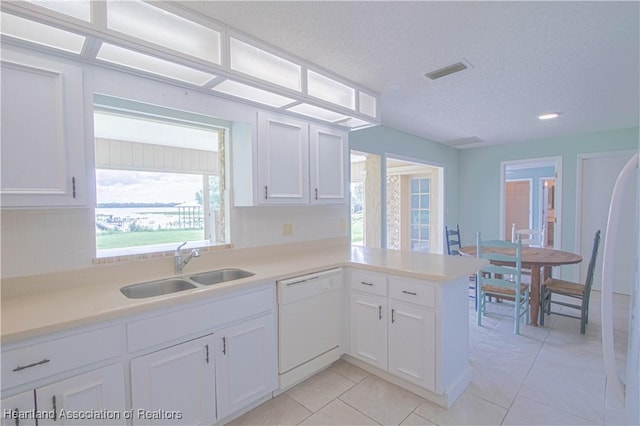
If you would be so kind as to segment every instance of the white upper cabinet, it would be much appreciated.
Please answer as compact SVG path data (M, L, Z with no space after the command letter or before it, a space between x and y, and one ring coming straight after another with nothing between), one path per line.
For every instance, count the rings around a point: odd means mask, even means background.
M345 195L348 145L347 133L336 130L315 125L310 125L310 203L315 204L343 203L346 199Z
M304 122L284 116L280 116L258 113L258 135L257 144L258 166L258 194L264 190L259 204L307 204L309 199L308 184L308 157L309 153L308 132L308 125Z
M1 120L1 199L3 207L48 207L84 205L87 185L85 174L83 78L82 68L69 63L3 48L1 70L2 111Z
M284 115L262 112L257 113L257 132L253 135L248 125L234 124L232 131L232 149L234 200L235 206L276 205L341 204L346 202L348 142L347 133L336 129L315 125Z

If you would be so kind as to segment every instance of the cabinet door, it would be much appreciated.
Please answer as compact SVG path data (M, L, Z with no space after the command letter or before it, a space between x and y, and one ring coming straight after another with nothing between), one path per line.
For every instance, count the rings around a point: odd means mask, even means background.
M1 75L2 106L1 125L1 191L3 207L38 207L83 205L86 188L84 162L84 124L83 81L81 68L70 64L10 51L2 54Z
M222 330L216 333L217 345L215 357L216 361L216 389L217 395L218 417L223 418L255 401L276 389L277 382L276 340L274 315L270 314Z
M105 413L113 413L117 416L123 414L126 408L125 397L124 372L121 364L113 364L113 365L89 372L36 389L36 404L39 411L55 413L52 418L48 417L38 420L38 425L83 425L124 424L123 417L111 418ZM104 412L106 418L88 419L80 416L85 414L95 413L99 415Z
M133 425L183 424L196 425L212 424L215 420L215 374L213 354L214 341L213 336L209 335L133 359L131 365L132 406L134 410ZM140 409L145 413L164 412L168 413L177 412L176 416L170 414L163 419L154 419L149 416L138 415Z
M435 344L436 316L434 311L416 306L391 300L389 304L390 311L389 320L389 372L409 381L431 390L435 389Z
M3 426L13 426L17 425L24 426L35 426L36 422L34 416L30 415L35 409L34 391L32 390L14 396L2 399L0 408L2 415L0 424Z
M344 203L347 199L345 192L348 149L347 134L338 130L326 128L310 124L310 200L311 204L332 203Z
M257 194L260 204L305 204L309 203L308 184L308 124L288 117L263 113L259 113L257 142L258 182Z
M352 292L351 297L351 355L384 370L387 370L387 302L385 298L377 296Z

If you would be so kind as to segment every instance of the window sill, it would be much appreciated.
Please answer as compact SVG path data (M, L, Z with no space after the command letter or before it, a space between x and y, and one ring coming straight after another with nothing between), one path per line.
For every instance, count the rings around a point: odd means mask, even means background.
M179 243L157 245L125 248L98 250L96 256L92 261L94 265L106 264L120 262L166 257L173 257L177 248ZM204 239L203 241L192 241L187 243L181 250L198 249L205 252L232 248L232 245L228 243L213 243Z

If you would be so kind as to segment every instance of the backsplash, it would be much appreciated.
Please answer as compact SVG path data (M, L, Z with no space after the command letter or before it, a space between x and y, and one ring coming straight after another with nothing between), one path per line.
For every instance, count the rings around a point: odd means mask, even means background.
M8 278L92 267L94 255L94 234L93 209L83 208L71 208L67 209L55 209L1 210L1 278ZM348 238L348 210L346 206L322 206L278 207L263 207L231 208L231 225L232 245L237 248L245 248L332 238Z

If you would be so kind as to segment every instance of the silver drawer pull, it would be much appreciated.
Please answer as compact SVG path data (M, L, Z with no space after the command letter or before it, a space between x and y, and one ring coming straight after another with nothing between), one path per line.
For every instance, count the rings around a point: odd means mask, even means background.
M414 296L418 295L417 294L417 293L404 290L403 289L402 293Z
M365 281L361 281L361 284L369 286L373 286L375 284L371 283Z
M48 359L43 359L43 360L24 366L19 366L12 370L13 372L19 371L36 366L44 364L50 362L50 360Z

